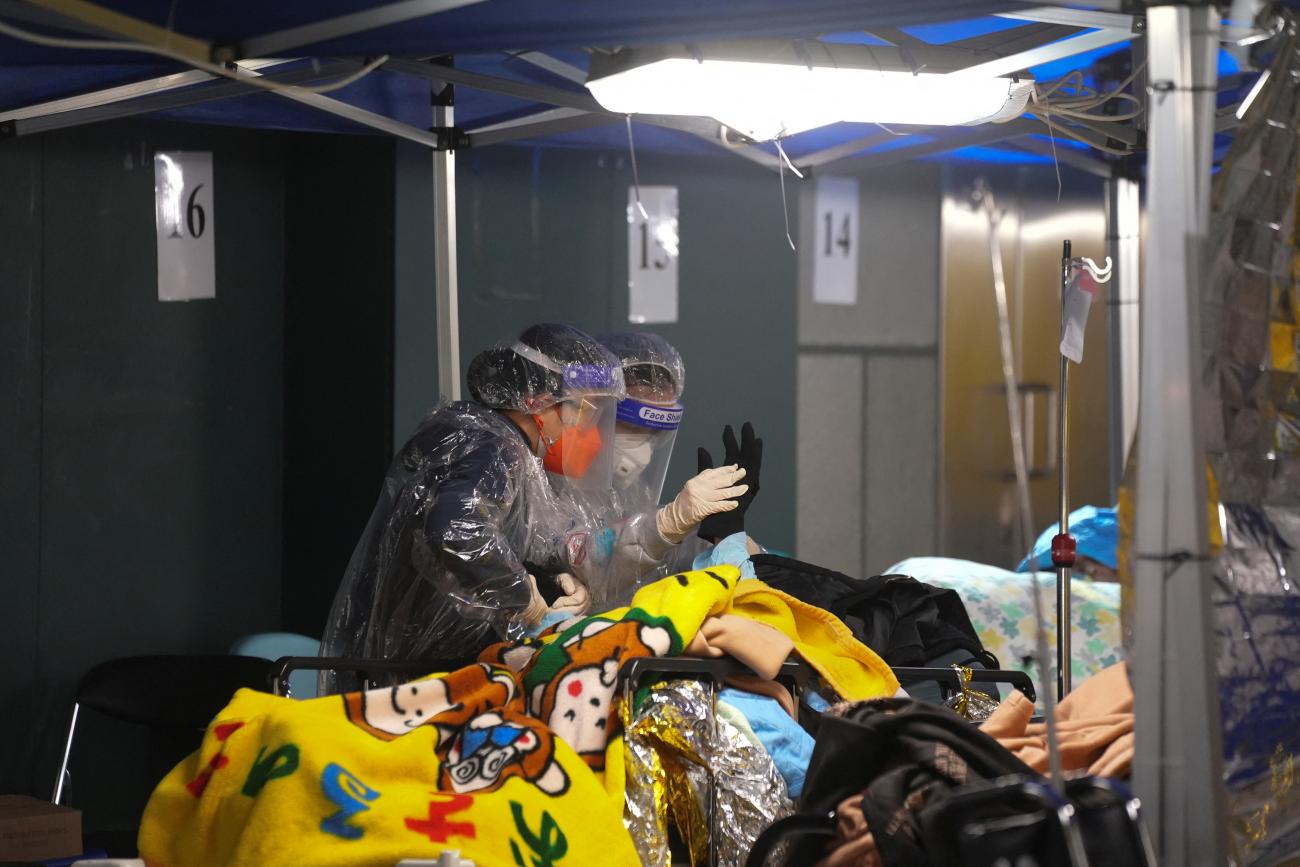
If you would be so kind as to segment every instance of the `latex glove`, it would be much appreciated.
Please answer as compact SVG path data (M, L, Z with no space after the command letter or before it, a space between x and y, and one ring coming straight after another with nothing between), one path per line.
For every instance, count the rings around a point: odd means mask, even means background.
M752 423L744 422L738 444L732 426L728 425L723 430L724 460L727 464L736 464L746 471L748 490L739 498L736 509L713 515L703 520L698 532L699 537L713 543L745 530L745 515L759 491L763 448L763 440L756 437ZM701 448L698 452L699 470L712 466L712 457L706 449Z
M672 503L661 508L657 514L657 526L664 539L674 544L679 543L703 520L708 516L736 509L739 504L738 500L749 490L748 485L736 484L747 475L745 469L735 465L712 468L710 460L710 467L701 467L701 472L687 482Z
M540 623L542 619L547 613L549 609L538 588L536 578L530 573L526 573L526 578L531 594L527 607L516 618L527 627L533 627Z
M556 582L564 595L555 600L550 607L551 612L561 612L576 617L584 615L590 607L590 595L586 586L579 581L571 573L559 573L556 577Z

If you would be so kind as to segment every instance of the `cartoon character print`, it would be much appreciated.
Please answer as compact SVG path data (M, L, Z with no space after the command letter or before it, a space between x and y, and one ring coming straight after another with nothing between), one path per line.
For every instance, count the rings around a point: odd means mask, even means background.
M422 726L431 725L437 730L440 745L468 721L490 709L503 707L515 699L518 685L512 674L484 663L476 663L441 677L409 682L392 687L344 695L346 713L351 722L381 740L392 740Z
M532 685L529 701L529 711L542 720L593 769L603 770L606 744L620 725L614 704L618 675L625 660L639 657L668 655L673 647L673 634L666 626L633 619L613 621L590 617L576 633L562 639L558 644L565 656L560 667L544 681Z
M569 789L569 778L556 759L554 736L541 723L509 709L503 713L489 712L470 720L443 755L438 788L456 793L487 792L498 790L509 778L516 777L532 783L549 795L561 795Z
M534 637L528 637L515 642L500 642L490 645L481 652L478 658L478 662L506 667L516 672L522 672L528 665L539 650L544 646L543 642ZM547 631L553 631L553 626Z

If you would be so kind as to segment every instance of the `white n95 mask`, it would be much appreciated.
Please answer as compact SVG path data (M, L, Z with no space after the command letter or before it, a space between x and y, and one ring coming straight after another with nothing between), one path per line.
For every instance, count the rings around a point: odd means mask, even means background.
M654 451L652 440L654 434L630 433L616 432L614 439L614 462L613 473L615 481L625 487L630 485L640 477L653 459Z

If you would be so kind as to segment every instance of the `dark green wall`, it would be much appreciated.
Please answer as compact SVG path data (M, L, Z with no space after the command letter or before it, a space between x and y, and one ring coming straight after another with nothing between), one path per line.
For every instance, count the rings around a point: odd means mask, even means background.
M38 581L41 546L40 530L42 347L42 278L41 231L43 210L41 142L25 139L0 150L0 185L6 205L0 208L0 403L0 662L0 690L7 710L0 717L0 791L25 791L30 777L33 730L32 710L39 690L37 641L40 599Z
M342 573L374 505L392 450L394 297L394 142L380 137L291 136L287 145L285 236L284 438L283 629L319 638Z
M107 125L0 145L0 324L1 476L0 640L4 655L0 686L5 704L0 790L49 794L74 680L90 666L109 657L139 653L224 652L238 635L276 628L280 619L280 549L284 203L282 140L280 136L167 125ZM157 149L200 149L214 151L217 299L185 303L159 303L156 288L152 156ZM87 824L112 821L117 796L100 788L95 774L82 773L76 794L99 805Z
M686 413L665 490L671 497L695 471L695 448L703 444L720 460L722 425L752 420L766 443L762 492L748 527L764 544L791 551L794 540L794 469L797 272L795 255L786 243L777 173L728 157L664 157L643 153L638 156L641 183L678 186L680 242L678 324L644 327L660 332L678 348L687 363ZM536 321L567 321L591 332L636 329L627 323L626 202L632 175L625 155L554 149L499 147L461 155L458 174L462 370L479 349Z

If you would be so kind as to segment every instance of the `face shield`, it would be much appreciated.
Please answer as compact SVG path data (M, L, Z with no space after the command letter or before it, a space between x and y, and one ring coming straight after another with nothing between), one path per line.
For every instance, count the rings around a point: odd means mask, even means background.
M539 446L544 468L555 477L562 479L559 487L582 492L608 492L613 484L613 447L617 400L625 394L621 368L616 364L557 363L543 353L518 342L512 348L516 354L559 375L561 385L551 406L559 418L547 420L540 415L533 415L542 431Z
M630 397L618 403L613 453L613 475L615 489L620 492L629 513L658 505L683 412L681 405L661 406Z
M615 434L614 477L616 492L626 515L658 506L683 410L681 403L685 371L680 354L661 336L647 332L623 332L603 335L598 339L622 361L627 397L618 405L618 422Z
M544 468L553 475L562 477L566 486L579 491L608 491L613 483L616 401L610 397L593 395L566 399L557 404L561 428L558 438L548 442L543 435L544 448L543 461Z

